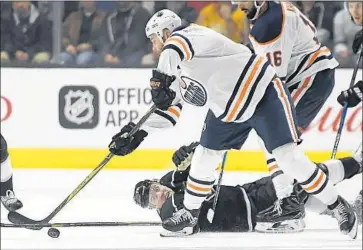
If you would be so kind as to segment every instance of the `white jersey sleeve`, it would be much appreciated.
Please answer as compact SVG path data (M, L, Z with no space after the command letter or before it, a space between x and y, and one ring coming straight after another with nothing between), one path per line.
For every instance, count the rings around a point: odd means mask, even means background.
M170 76L175 76L176 80L172 83L173 84L169 87L177 93L174 103L180 103L182 100L179 89L180 74L179 69L180 64L184 61L190 61L194 56L194 50L191 42L189 38L177 31L172 33L172 35L167 39L165 43L158 62L157 70L161 72Z
M182 102L180 102L173 105L166 110L167 111L157 109L149 118L144 124L141 128L149 133L152 133L160 129L164 129L174 127L178 121L183 107Z
M152 114L142 128L149 133L153 132L159 129L173 127L177 122L180 116L182 109L183 105L183 101L180 95L179 86L179 70L178 70L180 63L184 60L191 60L194 53L189 40L185 36L178 34L173 34L165 43L158 62L157 70L167 75L172 76L176 76L176 80L171 84L170 88L176 92L176 97L173 102L173 105L165 111L157 109L154 114Z

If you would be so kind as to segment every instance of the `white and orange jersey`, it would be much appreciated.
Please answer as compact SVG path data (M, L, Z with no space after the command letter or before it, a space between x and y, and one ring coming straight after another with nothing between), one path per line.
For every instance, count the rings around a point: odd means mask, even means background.
M177 102L166 110L161 110L157 109L146 121L142 126L141 128L149 133L151 133L158 130L158 129L169 128L175 126L178 121L183 107L183 103L181 102Z
M158 63L157 70L168 75L174 75L178 79L172 83L171 88L178 93L175 103L185 102L197 106L202 106L207 105L212 110L216 117L226 122L242 122L250 118L253 114L257 105L263 96L267 87L276 74L275 70L270 65L265 57L253 55L246 46L236 43L224 36L208 28L194 24L186 27L180 27L173 31L171 36L166 41Z
M314 24L299 11L295 6L288 2L282 3L269 2L268 10L264 13L251 25L250 40L257 54L266 56L275 68L278 76L289 86L301 81L308 77L326 69L336 68L338 64L327 47L321 45L316 36L316 30Z

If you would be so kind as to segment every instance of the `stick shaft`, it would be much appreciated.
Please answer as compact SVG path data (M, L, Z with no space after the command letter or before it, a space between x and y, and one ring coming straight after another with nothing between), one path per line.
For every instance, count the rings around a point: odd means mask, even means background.
M220 172L218 181L216 189L216 191L213 203L213 211L215 211L218 200L221 184L224 172L225 165L227 156L227 152L228 152L227 150L224 154Z
M6 228L33 228L31 227L45 228L56 227L54 228L73 227L107 227L128 226L159 226L162 224L159 222L69 222L65 223L55 223L33 224L13 224L1 223L0 226Z
M46 223L50 221L55 215L59 213L63 207L77 195L94 177L103 169L112 158L114 156L111 152L106 157L82 182L77 187L60 205L47 217L43 220L41 221ZM130 137L134 135L156 109L156 105L153 105L149 110L140 120L130 132L129 135Z
M342 116L341 116L339 125L336 137L334 144L333 151L332 149L331 159L335 159L338 149L339 144L340 142L341 136L343 129L347 112L348 108L348 106L346 103L343 108ZM356 65L354 69L350 84L350 88L351 87L354 85L360 62L363 55L363 48L362 48Z

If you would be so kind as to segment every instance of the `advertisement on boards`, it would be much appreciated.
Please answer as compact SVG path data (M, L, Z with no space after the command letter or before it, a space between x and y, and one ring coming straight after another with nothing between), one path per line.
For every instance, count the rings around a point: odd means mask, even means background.
M101 149L105 151L113 135L120 131L121 127L132 121L136 123L151 106L152 102L149 84L151 73L150 69L40 69L1 68L1 131L7 139L11 148L40 149L67 149L92 150ZM308 151L328 152L332 149L339 124L342 107L337 103L336 98L342 90L346 89L349 84L352 69L338 69L335 76L336 85L331 95L317 117L303 134L303 147ZM176 127L150 134L140 146L140 150L173 150L184 144L198 140L203 127L205 115L207 111L206 107L194 107L185 103ZM362 105L348 110L339 150L344 151L352 151L360 143L362 136ZM260 146L256 134L252 131L242 150L247 151L260 151ZM361 76L363 72L358 72L357 77Z

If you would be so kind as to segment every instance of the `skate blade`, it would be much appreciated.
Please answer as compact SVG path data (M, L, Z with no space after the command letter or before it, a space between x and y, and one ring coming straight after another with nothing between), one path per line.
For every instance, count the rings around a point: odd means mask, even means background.
M264 223L258 222L255 227L255 231L261 233L293 233L302 232L306 226L304 220L302 219L298 219L294 220L290 220L279 222L273 223L275 222L269 223Z
M188 227L176 232L175 232L167 230L164 229L160 234L161 237L185 237L193 234L193 227Z

